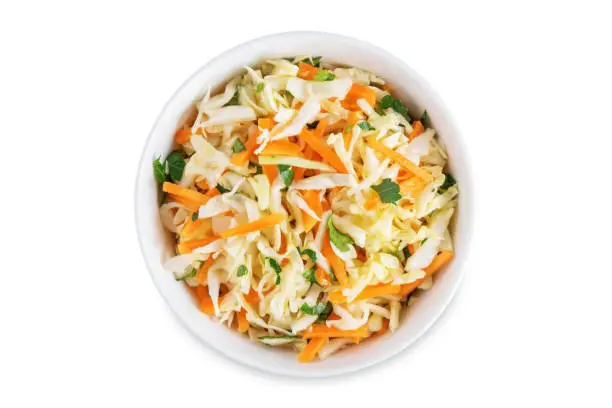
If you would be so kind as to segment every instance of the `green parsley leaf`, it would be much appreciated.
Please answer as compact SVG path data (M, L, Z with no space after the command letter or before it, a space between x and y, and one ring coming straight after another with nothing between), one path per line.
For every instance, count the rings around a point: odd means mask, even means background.
M404 247L402 252L403 252L404 259L408 259L412 254L411 255L410 250L407 246L405 247Z
M279 164L278 167L280 176L283 179L286 186L290 186L293 180L294 174L294 173L291 166L287 165Z
M392 109L403 116L407 121L411 122L411 119L408 114L407 108L405 108L401 100L394 98L390 95L385 95L380 102L380 108L383 109L391 108Z
M216 187L221 194L224 194L231 191L232 190L225 187L219 183L218 183Z
M315 273L316 271L316 267L313 267L309 269L304 271L303 274L304 279L312 283L318 284Z
M199 212L197 211L196 211L192 214L191 220L192 218L192 221L196 221L197 220L199 216Z
M445 177L443 184L439 187L438 192L438 193L442 194L448 190L448 189L456 184L456 180L454 178L450 173L445 172L443 173Z
M400 189L398 184L392 181L388 178L386 178L378 185L374 185L370 187L378 193L380 198L383 203L389 203L396 204L396 202L402 198L399 193Z
M316 262L317 258L315 251L311 249L308 248L303 250L298 249L300 255L306 255L313 261L311 262Z
M302 59L301 62L312 65L313 66L318 67L320 66L320 62L322 58L321 56L316 56L318 57L310 57Z
M244 145L241 141L241 140L237 138L232 147L232 150L234 154L244 151L246 149Z
M181 274L173 273L174 276L176 281L186 281L184 280L195 278L196 275L198 270L192 265L188 265L185 269L183 274Z
M429 116L427 110L424 110L423 114L421 116L420 121L424 128L431 128L431 124Z
M166 179L164 165L160 160L160 156L152 161L154 176L158 184L163 184Z
M169 172L170 179L174 182L179 182L181 179L184 171L185 165L185 160L182 152L178 151L174 151L167 157L166 162Z
M265 87L265 83L263 82L261 82L257 84L255 88L256 93L259 93L263 91Z
M238 86L233 96L228 103L225 104L224 107L228 106L239 105L239 95L240 87Z
M370 123L366 121L361 121L363 122L359 122L358 126L363 130L369 131L373 131L376 130Z
M319 302L314 305L315 306L310 306L306 303L301 304L300 311L301 311L306 314L311 315L319 315L325 310L326 306L325 304Z
M333 223L332 216L333 215L329 215L327 222L327 227L329 232L329 236L330 240L340 251L345 252L349 250L349 245L354 243L353 239L337 230Z
M240 277L244 276L248 274L248 270L246 266L244 265L240 265L238 268L237 272L237 276Z
M280 90L279 92L282 96L294 98L294 96L290 91L286 90Z
M267 258L268 264L274 271L277 275L276 280L276 285L279 285L281 281L280 274L282 270L280 266L276 260L272 258L268 257Z
M330 71L321 69L317 72L313 78L313 81L330 81L335 79L335 75L331 72Z
M324 323L329 317L333 310L333 306L331 302L327 302L326 306L320 314L319 312L319 316L315 322L318 323Z
M313 122L307 124L307 127L312 130L313 129L314 129L318 126L319 122L319 120L317 120Z
M424 239L420 241L419 246L423 246L428 239L429 238L424 238Z
M249 168L255 168L255 175L258 175L263 173L263 169L261 165L257 163L251 162L249 162Z

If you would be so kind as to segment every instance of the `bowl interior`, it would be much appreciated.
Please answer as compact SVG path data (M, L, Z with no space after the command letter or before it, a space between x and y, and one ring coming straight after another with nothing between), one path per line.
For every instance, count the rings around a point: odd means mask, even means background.
M288 375L318 377L356 370L383 360L400 351L418 339L439 316L451 299L461 279L461 265L467 253L471 227L471 181L466 154L459 134L442 102L423 80L405 64L390 54L367 43L353 39L324 33L296 32L264 37L239 46L217 57L191 76L172 97L161 113L150 135L141 160L136 189L136 222L144 258L158 289L182 322L198 337L210 346L235 360L272 373ZM163 229L158 214L157 187L151 169L151 161L159 155L166 155L172 148L172 135L185 120L194 102L204 94L209 86L214 89L241 71L245 65L252 65L270 58L285 57L297 55L320 55L329 62L362 68L374 72L389 82L395 96L402 99L414 117L418 117L426 107L433 125L447 147L449 155L448 166L458 182L460 190L458 210L454 218L452 233L457 256L444 271L436 275L434 287L423 293L402 319L400 327L395 333L366 341L358 346L349 348L323 361L305 365L297 363L295 352L261 346L209 319L201 313L181 283L176 282L171 274L162 269L163 262L174 254L171 236Z

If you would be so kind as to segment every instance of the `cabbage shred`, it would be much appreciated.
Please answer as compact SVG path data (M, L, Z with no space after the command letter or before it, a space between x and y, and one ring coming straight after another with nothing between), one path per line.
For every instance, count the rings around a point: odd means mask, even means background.
M191 120L184 124L191 132L164 161L159 157L153 161L154 178L160 186L173 183L184 190L163 194L160 215L164 226L175 236L178 253L163 266L192 289L203 312L267 345L291 347L300 352L308 343L308 333L326 327L333 332L317 353L322 360L354 342L355 337L342 337L343 330L364 330L369 336L399 327L401 308L415 303L421 291L429 289L435 281L427 269L444 253L453 253L449 224L457 206L458 184L446 167L447 154L426 110L415 122L402 101L389 93L383 79L359 68L334 66L315 56L270 60L257 67L246 67L244 73L230 80L218 95L208 94L196 103ZM418 176L401 160L389 156L367 143L371 137L425 172ZM274 213L283 221L261 226L257 221ZM365 296L376 287L391 288L380 296ZM403 294L399 289L413 284L419 289ZM227 236L223 235L248 225L253 228Z

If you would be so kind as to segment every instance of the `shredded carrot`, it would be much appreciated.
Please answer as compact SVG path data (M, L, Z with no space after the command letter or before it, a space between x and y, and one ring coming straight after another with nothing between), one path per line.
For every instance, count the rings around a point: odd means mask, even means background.
M207 278L208 271L215 261L212 256L209 256L208 258L202 265L196 276L196 281L202 285Z
M317 190L304 190L301 194L304 199L310 208L320 217L322 216L323 212L322 204ZM315 218L312 217L307 213L302 210L304 229L307 234L318 222Z
M246 302L252 305L254 305L258 304L260 300L259 293L251 288L248 294L244 294L243 296ZM272 292L275 288L273 287L263 293L264 297L265 296Z
M400 188L400 195L405 196L409 196L415 198L422 190L425 186L421 179L418 177L412 177L404 181L399 184Z
M335 276L339 283L344 287L347 283L347 275L345 265L343 260L336 255L331 247L331 244L329 238L329 234L326 232L323 240L322 251L321 251L323 255L328 261L333 270Z
M265 228L273 226L282 222L286 220L286 214L282 212L278 212L270 215L265 216L255 221L241 225L237 227L224 231L219 235L223 238L227 238L240 235L244 235L253 232L261 230Z
M376 100L376 95L375 91L367 86L358 84L353 84L349 91L342 102L342 106L346 109L355 111L360 109L360 108L357 102L360 99L365 99L368 104L372 107L374 107Z
M432 175L418 166L401 154L391 149L378 140L374 138L369 138L367 144L372 148L382 154L388 157L397 163L428 183L433 179Z
M177 196L172 194L168 194L168 198L171 200L175 201L191 211L194 212L199 210L201 203L202 202L195 201L179 196Z
M375 335L379 336L384 334L388 331L389 325L389 319L383 319L381 329L375 332Z
M300 78L308 80L312 80L315 76L319 70L319 69L315 67L312 65L306 63L300 62L298 65L298 71L297 76Z
M231 163L237 166L241 166L245 164L254 153L258 146L257 142L257 138L259 135L259 128L254 125L248 128L248 137L247 141L245 145L245 150L238 153L234 154L230 160Z
M409 136L408 136L410 140L411 140L423 133L425 129L424 128L423 124L419 121L415 121L412 125L413 129Z
M238 332L243 333L244 333L248 330L249 326L249 322L246 318L246 312L244 308L240 308L242 309L236 313L236 315L238 323Z
M273 183L278 173L277 168L277 166L273 165L262 165L262 170L264 174L265 174L269 181L270 185Z
M433 260L430 265L423 269L426 275L426 276L414 282L407 284L401 286L400 296L406 296L417 288L427 277L432 275L449 262L454 258L454 253L450 251L441 251Z
M208 292L208 287L203 287L206 289L205 293L202 293L202 297L200 299L200 311L210 316L215 314L213 313L215 313L213 302Z
M374 192L373 192L370 197L364 204L364 208L368 211L370 211L376 209L382 202L378 193Z
M335 152L330 149L326 144L324 140L315 136L313 131L308 129L305 127L300 134L300 137L317 153L327 162L338 171L342 173L347 173L346 168L340 159Z
M315 277L318 283L323 287L332 285L331 284L331 282L328 278L328 276L326 272L321 268L317 266L315 272Z
M208 184L206 179L203 178L196 182L196 186L202 190L205 191L209 190L210 188Z
M185 286L194 294L198 301L199 301L208 293L207 286L201 286L192 287L186 284L185 282Z
M179 129L175 134L175 139L176 143L180 144L184 144L190 141L191 136L192 134L191 129Z
M364 338L369 337L370 333L369 334L366 324L354 330L341 330L337 328L333 327L329 327L325 324L313 324L306 330L304 332L302 336L304 339L321 338L342 338L351 337Z
M312 362L321 348L328 340L325 336L311 339L298 355L297 360L302 363Z
M272 118L266 117L268 118L259 118L258 121L258 127L262 129L269 130L273 128L274 122Z
M304 157L298 144L294 143L284 140L269 142L260 154L261 156L278 155L285 156Z
M188 237L190 241L192 239L199 234L210 235L210 231L212 226L210 218L200 218L194 221L193 222L189 216L183 227L180 232L181 237L184 239Z
M400 290L400 285L384 284L380 284L378 285L368 286L361 291L354 299L353 302L376 297L390 295L395 295L399 294ZM348 299L341 293L343 292L339 290L329 293L329 301L335 304L341 303L345 303Z
M203 194L197 191L182 187L176 184L169 182L164 182L162 189L166 192L176 197L180 197L203 205L207 203L209 199Z
M212 237L182 242L178 244L178 252L181 254L191 253L194 249L206 246L220 238L216 236L212 236Z
M366 262L367 260L367 256L366 251L362 248L358 246L355 246L356 251L357 255L357 259L361 261L362 262Z

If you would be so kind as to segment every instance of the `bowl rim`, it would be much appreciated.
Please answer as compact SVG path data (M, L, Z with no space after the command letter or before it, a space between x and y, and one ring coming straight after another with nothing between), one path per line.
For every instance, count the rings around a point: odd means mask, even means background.
M422 338L440 319L455 297L465 275L465 264L470 252L474 226L474 191L472 161L463 137L452 114L444 102L427 81L405 62L388 51L367 41L339 34L322 31L298 31L274 33L258 37L231 47L206 62L184 80L168 99L158 114L143 146L136 174L134 209L135 223L139 247L149 274L157 290L182 326L203 344L235 363L270 374L303 378L320 378L351 373L376 365L408 349ZM436 312L430 315L426 324L410 339L404 342L398 347L379 354L377 357L360 363L323 372L307 370L300 371L286 370L281 367L269 365L262 366L235 356L198 334L165 294L153 273L152 261L147 256L143 240L142 225L145 220L141 218L139 192L141 188L141 174L150 169L146 155L149 146L152 142L157 129L168 108L177 97L201 72L206 70L217 61L258 43L274 40L281 37L292 40L314 36L331 40L347 42L361 46L384 56L390 62L399 66L413 77L440 109L449 127L453 130L455 147L463 158L464 175L461 181L461 192L462 200L460 214L464 219L461 232L464 249L461 259L455 259L452 270L456 276L454 284Z

